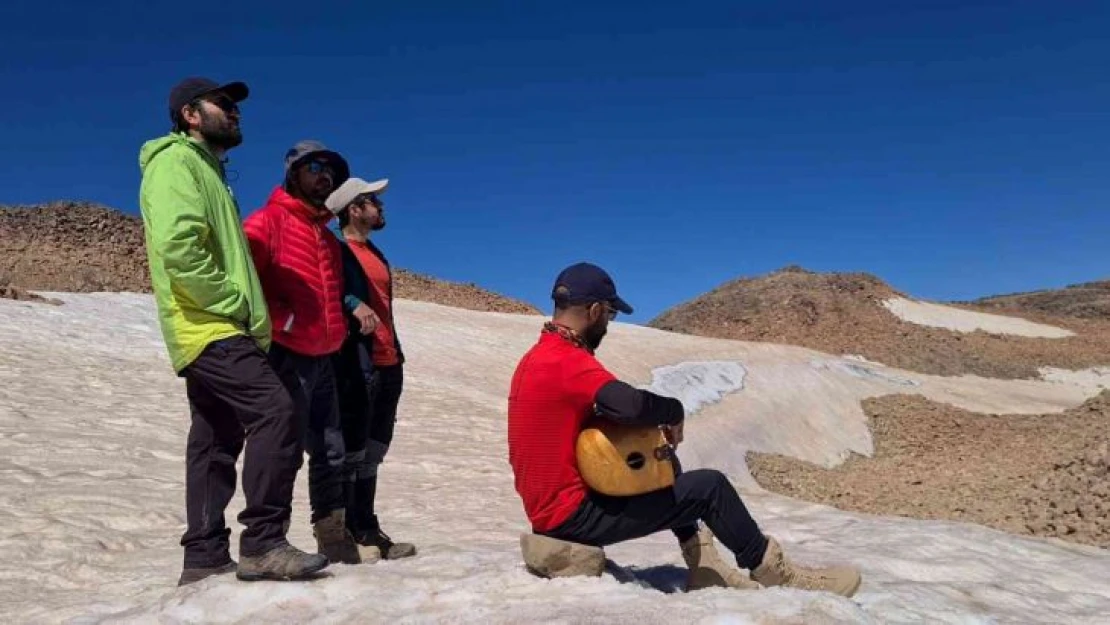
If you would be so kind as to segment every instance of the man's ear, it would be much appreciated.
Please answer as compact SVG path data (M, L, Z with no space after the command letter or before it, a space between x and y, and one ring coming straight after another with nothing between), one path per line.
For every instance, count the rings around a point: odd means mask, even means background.
M601 303L595 302L590 304L587 308L587 318L591 324L599 320L600 316L603 312L601 309Z
M190 103L183 106L179 111L181 119L185 121L188 126L199 126L201 122L201 118L200 103Z

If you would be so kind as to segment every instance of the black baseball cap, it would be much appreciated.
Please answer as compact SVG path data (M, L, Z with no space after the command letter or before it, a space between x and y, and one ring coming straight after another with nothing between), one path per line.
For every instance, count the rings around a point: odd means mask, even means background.
M625 314L632 314L633 308L618 295L612 278L602 268L590 263L582 262L567 267L558 275L552 290L552 298L556 303L575 304L587 304L597 302L607 302L616 310Z
M224 93L233 101L237 103L246 99L250 93L246 83L236 81L221 85L213 80L202 77L187 77L174 86L170 93L169 100L169 107L171 119L175 118L182 107L192 102L203 95L217 91Z

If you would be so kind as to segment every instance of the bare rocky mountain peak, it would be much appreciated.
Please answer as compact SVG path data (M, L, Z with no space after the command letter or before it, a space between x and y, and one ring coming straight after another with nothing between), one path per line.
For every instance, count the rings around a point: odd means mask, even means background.
M90 202L60 200L32 206L0 206L0 284L6 288L0 294L12 300L18 292L23 300L34 298L30 290L69 292L121 291L130 292L151 292L142 219L137 216ZM398 269L396 297L437 303L471 310L540 314L536 308L524 302L498 294L475 285L450 282Z
M1101 280L1066 286L1059 289L1050 289L985 297L968 303L984 310L1002 313L1008 311L1020 313L1027 312L1092 319L1110 319L1110 280Z
M659 329L711 337L798 345L833 354L858 354L875 361L905 369L941 375L977 374L987 377L1010 378L1036 377L1038 367L1051 366L1072 369L1108 364L1106 354L1110 353L1110 316L1081 318L1052 316L1041 309L989 310L980 305L963 307L989 312L1012 314L1074 331L1077 336L1065 339L1043 339L988 334L984 332L963 333L904 322L883 306L883 301L897 297L912 298L869 273L818 273L793 265L765 275L732 280L660 314L648 324Z

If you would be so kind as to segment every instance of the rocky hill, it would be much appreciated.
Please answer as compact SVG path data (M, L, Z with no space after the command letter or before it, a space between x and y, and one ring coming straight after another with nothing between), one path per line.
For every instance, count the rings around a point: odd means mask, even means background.
M987 297L967 303L986 311L1002 313L1010 312L1025 313L1031 312L1059 316L1099 319L1110 319L1110 279L1067 286L1061 289L1045 290Z
M993 335L983 332L963 333L905 322L881 305L885 299L906 296L872 275L861 273L817 273L793 266L762 276L730 281L694 299L670 309L648 323L654 328L711 337L792 344L835 354L854 354L898 368L942 375L978 374L986 377L1021 378L1037 376L1037 367L1050 366L1073 369L1110 364L1110 322L1098 319L1048 318L1044 315L1023 315L1064 327L1078 334L1065 340Z
M70 292L116 291L149 292L150 287L142 221L138 217L92 203L64 201L29 207L0 207L0 297L31 299L31 290ZM526 303L486 290L476 285L450 282L398 269L396 293L401 298L439 303L471 310L540 314L536 308Z
M1064 413L1040 415L988 415L973 413L913 395L891 395L863 401L876 447L872 457L853 455L837 468L829 469L783 456L753 453L747 457L754 478L764 488L793 497L866 513L979 523L1008 532L1057 538L1110 549L1110 390Z

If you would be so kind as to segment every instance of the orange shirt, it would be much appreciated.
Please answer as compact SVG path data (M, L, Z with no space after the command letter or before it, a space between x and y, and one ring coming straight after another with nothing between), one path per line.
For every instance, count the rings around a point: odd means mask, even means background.
M347 243L357 259L368 279L371 292L371 301L365 302L377 315L380 322L373 334L373 364L377 366L391 366L400 364L394 336L392 312L389 298L391 275L385 264L373 253L365 242L347 238Z

